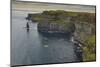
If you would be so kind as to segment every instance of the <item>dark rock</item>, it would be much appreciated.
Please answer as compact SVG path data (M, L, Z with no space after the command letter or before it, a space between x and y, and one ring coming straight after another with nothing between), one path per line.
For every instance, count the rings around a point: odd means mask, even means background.
M42 23L38 23L38 31L44 33L53 33L66 34L67 36L68 32L70 34L74 32L75 31L75 27L73 23L71 26L66 27L58 23L52 23L44 22Z

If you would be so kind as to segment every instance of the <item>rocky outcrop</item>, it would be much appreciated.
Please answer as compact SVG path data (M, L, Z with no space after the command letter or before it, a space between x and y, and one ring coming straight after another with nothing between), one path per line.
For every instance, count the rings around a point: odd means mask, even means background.
M27 14L29 15L25 18L28 20L32 20L33 14Z
M29 20L33 22L37 22L38 21L34 18L40 15L40 13L31 14L30 12L26 18L26 20Z
M74 32L75 30L75 25L71 23L70 22L68 27L67 25L65 26L61 24L57 23L50 22L52 23L42 22L44 23L38 23L38 31L44 33L55 33L66 34L70 34Z

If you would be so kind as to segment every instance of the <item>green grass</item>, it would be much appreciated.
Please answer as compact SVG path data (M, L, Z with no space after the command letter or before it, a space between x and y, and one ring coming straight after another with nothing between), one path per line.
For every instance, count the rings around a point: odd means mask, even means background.
M93 35L89 37L85 42L85 46L83 48L83 60L86 61L95 61L96 59L96 39L95 35Z

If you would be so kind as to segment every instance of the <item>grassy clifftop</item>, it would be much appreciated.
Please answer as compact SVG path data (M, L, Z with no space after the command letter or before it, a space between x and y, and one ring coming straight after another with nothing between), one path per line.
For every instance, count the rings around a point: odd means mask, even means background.
M62 21L66 20L64 21L68 21L67 17L68 18L72 19L70 20L73 21L71 20L78 21L86 22L90 23L95 24L95 13L91 13L81 12L70 12L62 10L51 10L47 11L44 11L40 14L34 14L30 17L34 17L32 18L33 20L42 21L40 22L48 20L49 21L63 20L62 19L64 20Z

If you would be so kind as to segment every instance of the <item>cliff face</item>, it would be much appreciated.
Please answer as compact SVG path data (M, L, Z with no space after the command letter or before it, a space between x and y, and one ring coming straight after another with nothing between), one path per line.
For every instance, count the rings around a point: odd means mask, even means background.
M64 25L60 25L62 24L52 22L48 23L49 22L45 22L41 23L38 23L38 30L39 32L48 33L57 33L66 34L64 33L69 34L70 34L74 32L75 30L75 25L71 23L68 23L68 27L66 24L66 26Z
M83 23L76 23L75 25L76 29L74 33L74 38L80 41L80 42L84 42L84 41L94 33L92 33L93 29L92 31L92 25L88 24L87 25L84 21Z

